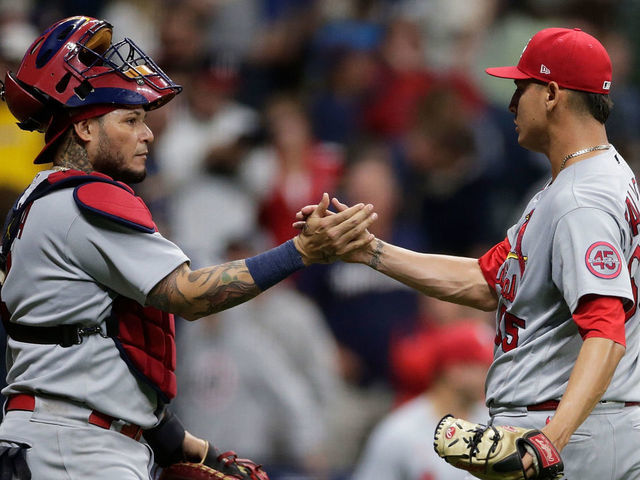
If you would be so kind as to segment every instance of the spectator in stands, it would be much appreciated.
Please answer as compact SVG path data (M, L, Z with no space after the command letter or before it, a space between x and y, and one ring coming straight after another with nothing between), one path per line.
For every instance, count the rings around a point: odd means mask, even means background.
M343 363L343 375L354 384L362 386L375 382L388 383L388 359L389 343L393 335L411 327L416 315L418 295L397 282L389 281L376 272L357 264L340 263L340 265L308 269L299 276L299 287L317 301L341 347ZM394 239L409 249L411 245L419 249L423 243L415 225L399 223L398 214L402 207L402 195L392 169L388 150L381 145L370 145L358 149L357 155L346 171L341 196L350 199L358 198L375 204L378 219L371 232L381 238Z
M433 436L436 425L443 416L450 413L457 417L471 418L477 421L487 417L483 404L485 376L493 357L491 330L483 323L473 322L461 322L451 325L443 326L432 332L430 344L425 344L432 357L432 372L424 372L432 379L424 394L408 402L391 413L376 427L368 441L352 480L384 479L389 480L462 480L466 478L466 472L456 469L439 458L433 448Z
M279 243L281 239L290 238L295 231L291 225L299 206L314 200L324 192L335 192L342 174L343 164L343 152L337 146L317 141L312 134L310 122L303 103L294 96L287 94L280 94L271 98L265 108L265 126L270 140L266 145L251 152L241 166L241 175L260 204L262 224L270 234L274 242Z
M343 20L328 23L318 31L314 39L312 54L309 67L309 87L313 95L310 110L314 133L319 140L347 145L362 137L364 132L364 113L372 99L372 91L375 81L377 66L376 50L379 44L382 33L382 26L367 20Z
M234 96L238 83L237 65L225 55L218 55L203 64L193 75L181 103L177 105L158 140L153 153L163 185L160 191L169 196L168 215L169 230L173 239L181 244L196 263L207 264L220 258L225 252L218 250L234 238L243 236L253 229L257 221L258 205L239 177L238 168L260 126L258 114L250 108L235 101Z
M308 475L315 480L324 478L328 473L328 460L326 456L330 419L340 384L336 366L335 344L318 307L285 282L264 293L255 304L246 304L218 314L178 331L177 341L181 354L178 359L178 376L180 399L176 399L176 411L183 420L193 426L194 433L218 439L216 446L221 450L231 448L264 465L272 480L292 475ZM236 242L230 246L229 260L252 252L247 242Z
M412 121L396 152L405 194L408 200L402 213L420 225L429 236L432 250L441 253L464 255L473 251L479 245L483 247L496 239L497 233L486 226L495 223L487 219L493 213L490 202L493 187L491 173L480 160L478 145L483 140L476 136L473 108L455 86L443 83L433 86L428 94L418 100Z

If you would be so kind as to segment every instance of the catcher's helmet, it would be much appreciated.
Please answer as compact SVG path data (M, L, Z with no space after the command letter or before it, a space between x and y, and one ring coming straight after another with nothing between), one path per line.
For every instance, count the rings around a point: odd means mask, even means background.
M16 73L7 72L2 96L12 113L19 121L20 128L27 130L47 131L55 117L61 113L67 114L70 110L88 106L103 105L143 106L147 111L156 108L172 99L183 88L176 84L128 37L112 45L112 25L105 21L83 16L77 16L61 20L51 26L29 47Z

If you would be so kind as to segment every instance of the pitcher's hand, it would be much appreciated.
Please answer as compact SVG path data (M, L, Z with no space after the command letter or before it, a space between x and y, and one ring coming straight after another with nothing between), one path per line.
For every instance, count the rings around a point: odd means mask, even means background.
M373 210L373 206L360 203L343 209L337 213L329 212L329 194L324 193L318 205L310 205L303 207L296 217L298 221L293 225L302 230L294 239L294 243L301 255L305 265L316 263L329 263L350 252L361 248L373 241L374 237L367 229L377 218L377 214Z

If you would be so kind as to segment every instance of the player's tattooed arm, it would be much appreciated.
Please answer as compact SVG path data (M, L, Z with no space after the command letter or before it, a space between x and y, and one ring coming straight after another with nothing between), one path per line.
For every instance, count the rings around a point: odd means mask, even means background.
M258 295L261 291L255 283L248 270L243 259L192 271L186 263L177 268L155 286L147 297L147 303L161 310L177 314L188 320L194 320L227 309L251 299Z
M384 246L384 242L376 238L374 250L368 262L368 266L372 268L377 270L379 268L381 260L381 256Z
M393 245L376 238L367 246L349 254L342 258L346 261L362 263L421 292L427 296L488 311L494 310L497 305L497 298L495 292L488 286L476 259L443 255L419 253Z

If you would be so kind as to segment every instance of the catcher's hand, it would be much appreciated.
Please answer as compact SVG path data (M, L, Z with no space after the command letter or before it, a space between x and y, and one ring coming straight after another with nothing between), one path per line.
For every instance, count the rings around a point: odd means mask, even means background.
M522 480L526 479L557 480L562 479L563 463L559 453L548 438L539 430L507 426L486 426L455 418L451 415L447 415L437 424L434 440L434 447L438 455L454 466L465 470L478 478L488 480ZM523 465L522 458L528 452L533 459L535 474L527 478Z
M269 480L265 471L258 465L250 460L238 458L235 452L232 451L220 453L209 444L209 449L204 459L200 463L192 462L182 462L173 464L163 470L159 480L190 480L194 479L201 480Z

